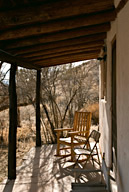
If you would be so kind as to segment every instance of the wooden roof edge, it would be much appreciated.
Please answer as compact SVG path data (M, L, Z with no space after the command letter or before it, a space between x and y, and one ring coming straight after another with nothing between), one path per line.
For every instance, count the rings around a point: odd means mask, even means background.
M84 58L80 59L80 58L73 60L75 59L72 59L68 61L67 60L65 61L62 60L62 62L57 63L59 62L53 63L55 62L51 63L51 62L43 64L41 62L37 63L42 67L40 68L50 67L57 66L61 65L68 64L75 62L79 62L82 61L82 62L86 60L88 60L97 59L98 57L98 55L92 55L92 57L91 55L89 59L88 57Z
M40 70L41 67L37 65L32 63L32 64L21 59L16 57L16 56L11 55L11 54L4 51L0 49L0 59L2 62L6 62L12 64L13 63L17 63L18 66L23 67L29 69L33 69Z

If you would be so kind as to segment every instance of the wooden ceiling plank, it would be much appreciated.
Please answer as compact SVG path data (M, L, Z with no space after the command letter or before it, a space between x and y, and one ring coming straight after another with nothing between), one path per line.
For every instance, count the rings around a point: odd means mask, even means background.
M99 52L95 52L97 53L85 54L85 53L67 56L62 58L63 57L56 59L58 58L54 58L50 60L51 59L48 59L40 61L36 61L35 64L37 64L41 66L42 68L45 67L53 66L58 65L70 63L80 61L92 59L97 59Z
M33 41L32 44L32 46L24 47L20 46L20 43L17 48L16 46L15 49L13 46L9 45L7 45L6 50L9 50L7 51L15 54L24 53L28 51L28 52L38 50L43 50L56 48L73 45L85 43L89 43L90 42L102 40L106 38L106 33L99 33L101 34L90 35L76 38L60 41L49 43L45 43L43 44L42 40L40 41L38 45L34 45Z
M44 59L60 56L70 54L72 54L84 52L89 52L93 51L93 52L97 50L101 50L102 46L96 46L98 47L87 48L83 48L79 49L79 48L75 50L76 49L67 51L59 52L58 53L56 52L52 54L43 54L38 56L34 56L26 59L29 61L36 61L38 59Z
M74 50L88 48L86 49L91 49L97 47L103 46L104 42L102 41L95 41L97 42L86 43L73 45L62 47L57 48L53 49L42 50L28 53L22 54L18 56L21 56L25 58L28 58L36 56L45 55L50 55L54 53L59 53L61 52Z
M41 68L37 65L33 64L30 62L31 63L21 60L23 59L20 59L8 53L3 51L4 50L0 50L0 60L4 62L11 63L9 64L16 63L17 63L17 65L25 68L32 69L39 69Z
M20 46L23 46L30 42L30 43L34 42L38 43L36 42L42 41L43 43L47 43L51 42L64 40L78 37L83 36L95 34L99 33L106 32L109 30L110 30L110 23L106 23L98 25L97 25L86 27L79 28L72 30L68 30L60 32L47 34L41 36L28 38L18 40L11 42L13 41L9 42L8 40L7 45L11 44L11 46L16 47L20 44ZM5 46L5 43L4 44Z
M92 51L86 51L78 53L74 53L70 54L68 53L64 55L56 56L55 57L42 59L43 58L37 58L37 59L33 61L33 63L41 61L45 61L49 60L50 62L56 60L60 60L61 59L62 60L69 57L69 58L72 57L77 57L81 55L94 55L92 54L100 53L100 50L96 50Z
M62 0L64 1L53 2L36 6L16 9L15 10L3 11L0 12L0 25L4 27L5 28L20 25L33 23L42 22L46 22L50 20L61 19L59 18L69 17L73 16L87 13L87 14L95 12L103 11L107 9L108 10L113 8L113 0L108 1L106 0L99 0L99 4L98 1L98 0L73 0L68 0L70 1Z
M17 29L10 29L2 31L1 30L0 36L0 40L5 40L22 38L32 36L39 35L43 34L50 33L58 32L64 30L72 29L80 27L88 26L93 25L105 23L114 20L116 15L115 11L106 11L108 12L104 12L93 15L83 15L82 17L78 17L70 18L59 20L49 22L38 25L28 26L21 27Z

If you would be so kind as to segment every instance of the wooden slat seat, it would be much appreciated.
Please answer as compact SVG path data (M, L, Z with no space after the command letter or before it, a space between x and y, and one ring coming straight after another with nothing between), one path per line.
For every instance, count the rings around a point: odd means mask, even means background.
M63 144L63 140L65 142L67 142L71 144L71 137L67 137L69 138L60 138L60 140ZM75 140L72 142L77 144L78 142L79 141Z

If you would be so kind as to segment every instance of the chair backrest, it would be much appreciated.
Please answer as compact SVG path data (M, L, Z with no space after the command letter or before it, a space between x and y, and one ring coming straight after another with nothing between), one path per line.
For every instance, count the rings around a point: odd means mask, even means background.
M76 111L74 116L74 120L73 129L75 131L82 131L84 132L79 135L81 136L85 136L87 138L89 135L91 123L91 119L92 113L90 112L80 112Z
M99 141L99 139L101 135L99 131L93 130L92 131L86 140L85 144L83 148L86 148L88 146L92 151L94 149ZM91 148L90 140L91 138L93 142L94 140L94 145L92 142L92 146Z
M92 138L95 142L99 142L100 135L101 135L99 131L93 130L89 136L89 138Z

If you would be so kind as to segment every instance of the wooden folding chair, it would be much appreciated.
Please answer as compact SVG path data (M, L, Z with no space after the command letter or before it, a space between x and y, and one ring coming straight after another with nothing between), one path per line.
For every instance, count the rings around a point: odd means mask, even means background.
M100 162L98 150L98 146L97 145L99 141L100 135L101 135L99 131L93 130L90 134L89 136L85 142L84 146L82 147L84 148L75 148L74 151L77 157L74 167L74 168L77 167L81 167L83 170L86 166L86 165L90 159L92 160L93 164L94 167L94 161L97 161L100 167ZM98 161L93 157L97 156ZM83 163L83 164L80 163L84 162ZM83 159L82 157L83 155ZM84 157L85 155L85 159Z
M73 128L62 128L54 130L57 132L57 151L56 156L63 157L65 157L71 155L71 161L74 161L74 148L75 146L79 146L84 144L86 139L89 135L91 123L91 112L77 112L77 111L75 112ZM61 131L68 131L68 133L69 137L65 138L61 138ZM61 155L60 151L63 150L68 150L66 149L70 149L70 154L66 155ZM65 146L69 146L67 147L62 147L62 145Z

